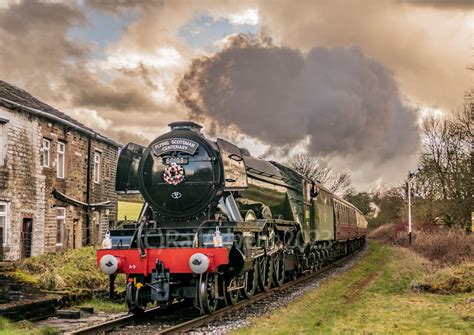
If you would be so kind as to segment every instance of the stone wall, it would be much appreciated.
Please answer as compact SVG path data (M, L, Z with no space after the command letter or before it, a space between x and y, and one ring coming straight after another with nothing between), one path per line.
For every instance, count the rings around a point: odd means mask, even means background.
M0 118L9 122L0 125L6 131L3 139L7 149L3 161L0 165L0 201L4 201L8 204L7 235L7 246L5 250L5 258L14 260L22 257L22 231L23 219L33 219L33 226L31 254L36 255L45 252L54 252L83 246L86 242L86 225L88 214L91 224L91 237L96 236L99 243L111 220L116 221L117 198L115 192L115 172L118 152L116 147L94 139L90 139L76 130L55 122L18 110L10 110L0 106ZM65 203L53 197L52 193L55 189L78 201L87 202L87 167L89 162L88 151L89 140L91 143L90 194L89 203L112 201L112 207L100 210L100 222L97 235L93 223L94 213L88 213L84 207ZM56 240L58 207L66 208L67 219L62 238L62 244L57 245ZM65 178L58 178L57 174L58 154L58 140L66 144L65 161ZM93 182L93 150L101 151L101 179L99 185ZM50 139L50 167L43 167L43 138ZM0 164L2 159L0 152Z
M100 210L100 222L99 226L94 220L91 225L92 230L91 231L92 243L101 243L107 229L115 224L117 220L117 195L115 191L115 187L116 169L118 157L118 149L106 144L106 143L94 140L92 143L91 160L93 164L94 153L98 151L101 155L101 159L100 180L98 184L94 180L94 169L91 169L90 174L91 185L90 196L90 203L98 203L108 201L112 201L115 205L107 209Z
M5 252L5 259L17 259L21 257L22 251L22 231L23 219L33 219L31 255L36 255L44 252L44 232L45 178L39 167L41 147L41 132L38 120L25 112L13 111L0 107L0 117L9 121L2 124L3 130L2 142L5 151L1 173L2 187L0 191L0 201L7 202L7 238Z

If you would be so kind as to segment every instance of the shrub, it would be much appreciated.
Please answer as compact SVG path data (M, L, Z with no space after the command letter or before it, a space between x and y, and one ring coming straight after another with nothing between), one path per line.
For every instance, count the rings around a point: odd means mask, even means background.
M415 289L432 293L443 294L470 293L474 291L474 262L465 262L458 265L448 266L426 275L424 277L421 281L413 284L413 288Z
M403 245L408 245L408 224L404 221L396 223L384 224L369 232L368 238L373 239L379 240L384 242Z
M468 235L461 229L436 228L432 227L429 229L425 229L420 231L416 234L412 244L413 250L430 260L442 264L458 264L465 260L470 261L474 260L474 235Z
M393 239L393 237L395 229L395 225L393 224L385 224L376 228L368 233L367 237L371 239L374 239L386 242L391 242Z
M38 284L40 288L47 290L54 290L59 291L66 290L70 291L85 290L93 291L96 290L107 290L109 283L108 276L100 272L96 264L95 250L91 247L86 247L78 249L71 249L64 253L46 254L26 259L20 265L18 271L21 275L33 277ZM116 283L118 289L125 287L124 276L118 276Z

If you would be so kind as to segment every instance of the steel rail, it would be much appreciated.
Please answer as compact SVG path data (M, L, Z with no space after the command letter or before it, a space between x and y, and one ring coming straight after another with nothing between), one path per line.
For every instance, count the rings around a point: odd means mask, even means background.
M213 314L208 315L204 315L169 328L157 331L156 334L178 334L191 331L196 328L207 324L224 315L242 308L268 297L278 292L289 288L295 285L309 280L351 259L362 250L366 248L365 244L363 247L348 255L320 269L291 281L290 281L279 287L276 287L266 292L260 293L248 299L243 300L234 305L228 306L215 311Z
M149 309L140 314L130 314L110 320L92 325L72 331L68 331L63 334L68 335L85 335L92 334L103 333L119 328L123 327L137 321L145 320L150 317L156 316L155 314L161 310L162 310L167 314L179 304L183 304L185 303L184 299L179 301L175 301L168 309L163 310L160 306Z
M69 335L86 334L95 334L112 330L116 328L125 326L136 320L136 316L132 314L128 314L128 315L107 321L102 323L96 324L83 328L73 331L63 333Z

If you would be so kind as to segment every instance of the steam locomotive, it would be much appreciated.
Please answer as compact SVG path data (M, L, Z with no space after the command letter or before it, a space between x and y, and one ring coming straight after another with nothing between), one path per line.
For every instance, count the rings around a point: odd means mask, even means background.
M356 207L333 194L320 184L281 164L252 157L248 151L220 138L214 141L205 138L201 132L201 126L192 122L175 122L170 124L171 131L158 137L147 148L131 143L123 148L119 157L116 181L117 192L130 193L139 192L145 201L136 229L130 230L125 229L110 231L111 237L106 249L97 250L97 262L100 269L111 277L121 272L126 274L126 302L133 313L144 311L148 304L169 305L175 299L189 299L203 313L213 313L219 303L234 304L241 298L250 298L257 290L266 291L296 277L315 270L361 247L365 241L367 223L363 215Z

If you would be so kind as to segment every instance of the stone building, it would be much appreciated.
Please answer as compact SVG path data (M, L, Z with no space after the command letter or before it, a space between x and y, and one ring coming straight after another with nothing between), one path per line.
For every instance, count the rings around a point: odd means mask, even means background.
M115 223L117 215L117 199L115 191L115 172L119 145L61 112L35 98L25 91L0 80L0 227L4 259L15 260L47 252L56 252L71 248L100 243L106 230Z

